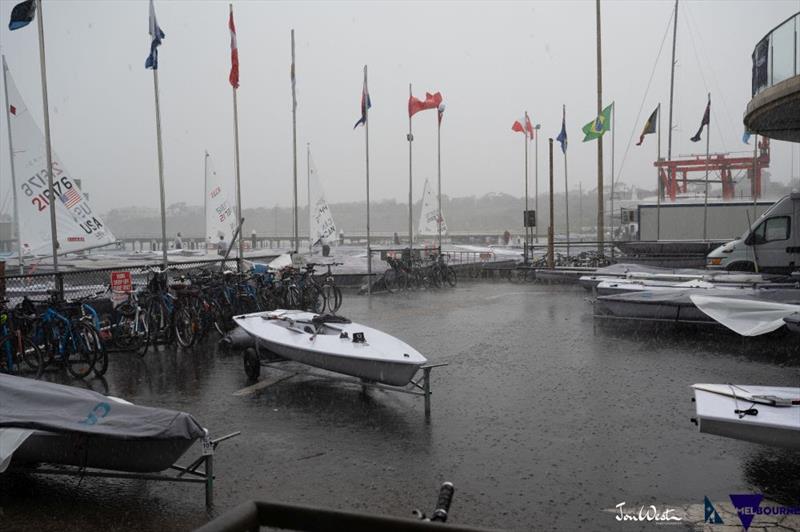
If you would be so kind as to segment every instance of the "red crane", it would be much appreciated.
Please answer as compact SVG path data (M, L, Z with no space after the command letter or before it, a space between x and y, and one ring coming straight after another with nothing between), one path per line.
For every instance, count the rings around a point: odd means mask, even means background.
M705 183L705 179L689 179L687 175L691 172L703 172L707 171L719 173L721 179L709 179L709 183L721 182L723 199L733 199L735 194L732 171L746 170L751 177L751 191L755 197L761 197L761 186L762 170L769 167L770 158L769 143L769 138L760 136L758 144L759 153L757 157L731 157L726 154L713 154L707 159L701 155L686 159L674 160L660 160L653 163L657 168L664 196L674 201L678 193L686 193L688 183Z

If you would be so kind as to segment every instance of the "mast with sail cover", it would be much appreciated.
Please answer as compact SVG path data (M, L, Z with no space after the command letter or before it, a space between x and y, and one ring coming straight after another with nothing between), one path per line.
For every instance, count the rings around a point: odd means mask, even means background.
M308 153L309 181L309 237L312 249L318 244L329 244L336 241L336 228L331 211L325 199L324 192L319 178L318 173L309 149Z
M439 214L437 202L434 199L432 189L427 178L424 185L422 200L422 205L418 228L418 234L423 235L439 235ZM441 234L446 235L448 230L442 213L441 221Z
M59 239L58 255L114 244L116 239L98 214L92 210L87 198L53 149L52 164L54 198L50 198L46 168L45 145L44 135L33 119L16 86L10 71L6 66L7 113L9 124L9 134L13 139L14 152L11 160L16 178L14 193L18 199L18 222L22 254L41 257L52 256L51 224L48 210L53 199L55 208Z
M228 197L229 187L226 186L225 179L217 174L210 154L206 150L205 155L205 235L206 247L214 249L222 236L227 245L231 243L237 227L234 204Z

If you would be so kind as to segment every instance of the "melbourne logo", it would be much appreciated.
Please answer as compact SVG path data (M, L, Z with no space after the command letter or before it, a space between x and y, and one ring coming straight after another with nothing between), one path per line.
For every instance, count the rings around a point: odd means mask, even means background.
M745 530L747 530L756 514L763 498L763 494L731 494L730 498L736 510L741 523Z
M705 496L704 501L704 522L711 524L724 524L719 514L707 496Z

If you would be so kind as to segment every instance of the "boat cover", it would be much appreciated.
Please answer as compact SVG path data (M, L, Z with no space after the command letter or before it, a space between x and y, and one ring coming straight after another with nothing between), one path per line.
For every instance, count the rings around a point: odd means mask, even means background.
M82 433L124 439L197 439L205 436L205 430L190 414L172 410L142 406L119 402L91 390L13 376L0 374L0 428L23 428L59 432Z
M713 319L726 327L743 336L756 336L769 333L785 325L784 318L800 311L800 305L754 299L724 298L691 294L690 298L697 308Z

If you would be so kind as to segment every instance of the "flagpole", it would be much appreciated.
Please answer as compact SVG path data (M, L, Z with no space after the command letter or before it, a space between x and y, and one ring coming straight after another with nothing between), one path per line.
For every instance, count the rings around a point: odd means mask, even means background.
M660 224L661 220L660 216L661 198L661 172L660 167L657 170L657 223L656 240L660 240ZM658 128L657 156L657 160L661 161L661 112L660 108L661 104L659 101L657 114ZM639 222L641 225L641 220Z
M366 220L367 242L367 271L368 275L367 290L368 296L371 296L372 275L371 252L370 221L370 215L369 160L369 121L368 116L369 110L368 99L363 102L365 122L364 120L365 132L365 157L366 179ZM362 94L362 98L368 98L368 77L367 64L364 67L364 86L366 90L366 95Z
M412 122L411 113L409 113L409 132L407 137L409 144L409 214L408 218L409 236L409 262L412 258L413 239L412 218L412 145L413 140L412 127ZM412 98L412 86L409 82L409 97Z
M615 230L614 217L615 213L614 206L615 178L615 132L616 128L615 117L615 102L612 101L612 118L611 122L612 132L611 176L610 220L611 232L611 243L612 241L611 253L613 259L614 253L614 247L613 243L615 239Z
M525 215L524 226L525 234L524 257L524 263L528 264L528 226L527 222L528 200L528 134L526 129L523 133L524 147L524 167L525 201ZM526 120L526 126L527 124L527 118Z
M539 133L539 126L537 123L536 130L535 155L535 191L534 208L536 212L535 217L539 217L538 203L538 199L539 195L538 190L538 155ZM534 225L535 239L535 243L538 244L539 243L538 236L538 222Z
M570 231L569 218L568 183L568 173L567 156L567 152L565 149L563 152L564 157L565 197L566 225L567 251L567 259L570 255ZM565 105L563 105L562 110L565 117ZM613 127L613 120L612 125ZM613 129L612 132L613 135Z
M208 176L208 159L209 155L207 150L205 150L204 163L204 233L203 239L204 243L205 254L209 253L208 252L208 239L209 235L208 230L208 214L207 210L208 190L208 184L207 180Z
M553 191L554 187L553 180L553 138L548 138L549 154L549 216L548 239L548 256L547 260L548 268L555 268L554 253L554 202Z
M297 104L296 101L296 95L294 79L295 74L294 70L295 62L295 50L294 29L291 29L291 36L292 76L292 100L293 106L292 115L293 137L293 200L294 222L294 250L297 254L299 247L298 212L297 168L296 111Z
M604 193L603 188L603 139L602 135L598 137L597 152L597 203L598 207L597 218L597 248L599 256L604 256L604 201L603 197ZM599 117L602 113L602 64L601 41L601 21L600 0L596 0L596 49L597 71L597 116Z
M54 191L52 169L53 165L52 160L52 151L50 129L48 96L46 72L45 49L43 23L43 12L41 0L36 0L36 5L38 12L37 20L39 44L43 107L45 135L47 170L49 198L52 252L53 256L53 268L56 273L59 271L57 254L58 249L55 202L56 200ZM56 277L56 287L58 288L60 284L60 279Z
M236 183L235 184L237 200L237 226L242 223L242 215L243 211L241 197L240 174L239 139L237 89L232 83L233 100L234 122L235 172ZM238 246L237 269L241 271L243 251L242 238L241 239L242 230L238 231ZM231 18L232 16L232 4L229 4ZM236 82L238 86L238 70ZM237 53L237 67L238 65L238 51Z
M708 204L709 170L709 156L710 134L710 107L709 108L709 120L706 126L706 153L705 176L704 212L703 235L704 242L707 239L707 223L708 219L707 212ZM710 93L709 92L708 97L709 106L710 106Z
M439 109L437 109L437 120L438 124L437 129L437 162L438 184L438 219L437 217L439 253L441 256L442 246L442 220L441 197L441 117Z
M6 105L6 116L8 135L9 157L11 172L11 179L13 195L13 207L15 231L15 235L17 240L19 273L23 275L24 271L23 255L20 228L16 182L14 164L14 154L10 118L10 103L8 97L8 88L7 72L8 68L5 59L5 55L2 55L2 63L5 101Z
M158 81L158 72L157 68L153 68L154 89L155 99L156 122L157 136L157 144L159 179L161 219L162 260L164 268L168 265L165 213L165 197L162 140L160 112L159 86Z
M308 216L309 228L308 226L309 238L309 256L313 255L312 228L311 197L310 191L311 193L310 172L310 142L307 142L307 194Z

